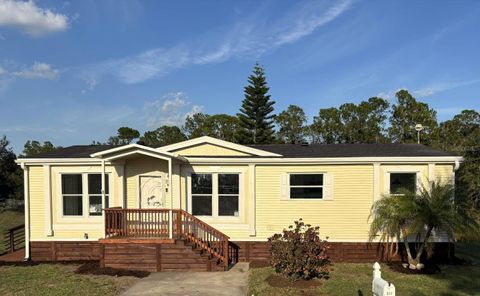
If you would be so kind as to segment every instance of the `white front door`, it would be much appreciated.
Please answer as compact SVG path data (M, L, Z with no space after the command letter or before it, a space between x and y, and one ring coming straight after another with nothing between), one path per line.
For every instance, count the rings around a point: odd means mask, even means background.
M140 208L162 208L164 205L164 198L163 181L161 176L140 176Z

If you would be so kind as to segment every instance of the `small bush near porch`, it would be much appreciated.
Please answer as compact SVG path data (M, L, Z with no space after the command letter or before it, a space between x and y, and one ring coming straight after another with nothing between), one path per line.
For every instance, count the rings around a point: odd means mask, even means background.
M457 256L468 261L461 265L441 265L439 274L407 274L398 272L382 263L382 277L394 284L398 295L479 295L480 287L478 280L480 276L480 243L474 244L456 244L456 250ZM250 269L248 283L248 295L322 295L371 295L372 264L356 263L334 263L329 279L316 280L315 286L303 284L282 286L271 280L276 274L273 268L269 267L255 268Z

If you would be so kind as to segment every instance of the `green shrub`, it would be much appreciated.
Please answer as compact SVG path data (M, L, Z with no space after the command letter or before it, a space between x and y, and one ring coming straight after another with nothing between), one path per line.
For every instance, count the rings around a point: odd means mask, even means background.
M319 238L319 227L313 227L309 224L305 224L300 218L299 221L294 221L295 226L291 225L286 229L284 229L282 234L276 234L269 238L271 245L271 258L270 262L276 272L288 277L290 280L295 281L300 279L309 280L309 279L326 277L329 275L331 263L327 255L327 242Z

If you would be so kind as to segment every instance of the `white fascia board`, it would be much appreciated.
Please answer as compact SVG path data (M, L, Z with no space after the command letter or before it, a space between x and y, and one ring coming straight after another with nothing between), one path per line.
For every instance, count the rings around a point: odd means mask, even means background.
M234 150L254 155L268 157L281 157L282 155L270 152L263 150L250 147L234 143L222 140L207 136L200 137L169 145L157 148L155 150L165 152L167 153L176 150L202 144L210 144Z
M17 159L15 162L20 165L23 164L29 165L52 164L85 164L100 163L99 159L91 158L20 158L22 159Z
M186 157L191 164L223 163L225 164L238 163L272 164L322 164L326 163L345 164L370 163L378 162L382 163L400 163L404 164L415 163L449 163L462 162L464 157L452 156L442 156L440 157L346 157L324 158L247 158L249 157L241 158L216 158Z
M140 151L146 151L162 155L169 158L178 158L178 156L174 154L168 152L160 151L157 149L142 145L136 144L130 144L123 146L114 148L106 150L91 154L90 156L96 158L103 158L105 154L106 155L114 153L132 149L137 149Z

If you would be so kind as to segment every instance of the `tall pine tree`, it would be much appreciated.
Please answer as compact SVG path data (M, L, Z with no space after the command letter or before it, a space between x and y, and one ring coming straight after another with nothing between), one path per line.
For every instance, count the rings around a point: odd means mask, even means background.
M270 95L267 94L269 90L266 81L264 69L257 63L254 68L253 72L248 79L249 84L244 88L245 96L240 111L237 115L239 119L239 124L240 128L237 137L240 144L266 144L271 143L275 140L274 133L274 124L273 119L275 115L271 113L274 111L273 105L276 103L270 99Z

